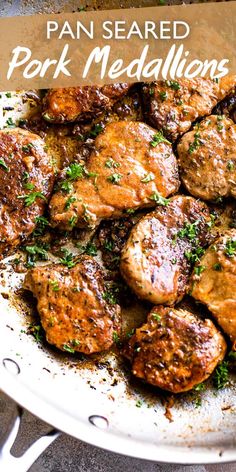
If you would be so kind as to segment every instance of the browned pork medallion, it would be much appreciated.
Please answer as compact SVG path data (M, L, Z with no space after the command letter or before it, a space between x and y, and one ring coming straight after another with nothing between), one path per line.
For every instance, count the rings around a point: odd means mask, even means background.
M181 300L188 288L192 264L199 260L200 255L204 252L202 248L208 243L210 235L209 231L211 224L211 219L207 206L191 197L183 196L176 196L167 201L159 201L166 206L157 207L156 210L142 218L132 230L122 253L120 266L121 272L127 283L139 297L156 304L164 304L171 305Z
M210 114L215 105L227 95L232 90L236 83L236 76L228 76L218 81L202 78L173 80L160 81L143 85L143 89L145 109L145 115L148 122L156 128L163 131L164 135L168 137L171 141L175 141L179 136L188 131L195 120Z
M32 291L38 302L37 306L42 325L46 333L47 341L62 350L71 352L75 351L90 354L109 349L113 343L114 333L120 333L120 306L109 303L108 291L101 268L93 258L88 256L82 256L77 264L70 269L60 264L50 265L34 268L27 273L24 284L24 288Z
M114 103L123 97L128 92L130 85L126 83L118 83L111 85L104 85L103 87L91 86L78 87L53 89L48 91L44 99L44 109L43 116L47 121L57 123L62 123L94 118L94 115L100 114L104 110L110 109Z
M193 273L193 281L192 296L199 301L205 304L214 316L221 327L227 333L236 349L236 230L231 230L221 236L209 247L199 263L200 271Z
M137 377L144 380L149 383L162 389L175 393L187 391L208 378L218 364L224 357L227 347L223 337L219 331L209 319L202 320L188 311L160 306L155 306L148 316L147 323L137 329L134 335L132 336L124 350L124 354L130 361L132 365L132 373Z
M37 223L37 218L43 213L46 203L51 192L54 178L53 171L50 158L45 151L45 143L40 137L28 131L23 130L19 128L10 129L5 129L0 131L0 180L1 184L0 189L0 250L1 256L10 249L15 247L31 234Z
M236 196L236 126L232 120L221 115L211 115L195 126L193 130L185 134L181 139L177 148L179 157L180 173L182 181L189 192L195 196L207 200L215 200L223 197Z
M94 148L85 165L74 163L61 174L58 184L58 189L50 201L51 224L70 231L75 226L82 228L95 226L103 219L115 218L127 215L134 210L144 207L153 207L158 203L160 196L166 197L178 190L179 186L179 180L176 159L170 144L163 136L144 123L120 121L108 124L103 132L95 139Z

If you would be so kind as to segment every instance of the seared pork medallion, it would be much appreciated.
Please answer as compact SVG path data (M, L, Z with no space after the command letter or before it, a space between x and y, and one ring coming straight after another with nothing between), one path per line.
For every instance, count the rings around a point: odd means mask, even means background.
M79 352L90 354L108 349L112 346L114 334L120 332L120 307L108 301L107 292L108 291L102 270L98 264L92 257L82 256L77 264L72 269L59 264L37 267L29 271L25 279L24 288L32 291L38 302L37 306L42 325L46 333L47 341L62 350L72 352Z
M194 273L192 279L192 296L197 300L207 305L208 308L224 331L230 338L236 350L236 230L230 230L221 236L209 247L199 263L201 270Z
M181 300L188 289L192 263L197 261L203 252L203 248L209 240L209 228L211 224L211 219L207 206L191 197L183 196L176 196L167 201L162 201L165 206L157 207L156 210L142 218L132 230L125 246L122 252L120 270L127 283L140 298L156 304L163 304L172 305Z
M195 126L193 130L185 134L181 139L177 147L179 159L181 180L189 192L196 197L211 201L230 196L236 197L236 126L232 120L221 115L211 115Z
M47 121L57 123L63 123L95 118L93 116L99 114L104 110L110 109L114 103L120 99L128 92L130 85L126 83L119 83L111 85L105 85L101 87L91 86L53 89L48 91L44 99L44 109L43 116Z
M146 118L149 123L156 128L163 131L164 135L168 137L171 141L175 141L179 136L188 131L195 120L210 114L212 110L219 100L221 100L233 89L236 84L236 76L230 76L222 79L218 82L209 79L199 78L191 79L191 80L183 78L177 81L173 80L160 81L143 85L143 92Z
M179 180L176 159L170 144L163 136L144 123L120 121L108 124L103 132L96 137L93 149L85 165L74 163L61 174L58 184L58 189L50 201L51 224L62 229L71 230L75 226L82 228L95 226L103 219L118 218L139 208L155 206L161 197L166 197L176 192L179 187Z
M43 212L52 189L54 175L50 157L46 154L44 141L37 135L27 131L17 128L12 129L5 129L0 131L0 180L1 184L0 189L0 253L2 257L9 250L14 248L32 233L37 223L37 219Z
M160 306L155 306L148 316L147 323L136 330L124 350L124 354L130 361L132 365L132 373L137 377L155 386L173 393L178 393L188 391L208 378L211 374L217 365L224 357L227 347L223 337L209 318L204 320L185 310L171 308Z

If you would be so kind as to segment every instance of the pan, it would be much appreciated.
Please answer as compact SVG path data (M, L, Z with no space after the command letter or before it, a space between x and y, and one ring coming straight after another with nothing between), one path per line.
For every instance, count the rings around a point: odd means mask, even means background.
M189 393L176 397L174 402L171 396L158 393L152 389L135 382L130 376L115 349L101 357L95 356L90 360L58 352L42 341L35 321L35 312L32 306L32 300L26 299L22 292L22 284L24 272L13 270L16 259L23 256L20 252L1 262L0 285L0 388L17 403L57 429L91 444L119 453L139 458L162 462L192 464L229 462L236 460L236 386L235 377L232 375L226 388L216 391L211 386L199 394ZM14 463L17 471L26 471L41 452L59 434L55 431L32 446L23 458L15 459L8 454L20 423L20 418L17 414L11 433L0 453L0 468L5 471L13 470ZM16 2L9 6L2 2L1 7L1 15L31 14L42 12L74 11L78 9L77 2L39 2ZM27 117L37 105L32 93L29 100L25 100L25 92L17 92L6 99L9 106L9 99L13 110L5 112L3 100L0 120L1 128L10 116L13 120ZM132 328L135 310L137 326L146 316L146 308L133 303L125 317L128 328ZM120 6L117 1L105 2L88 2L89 8L116 8ZM83 235L81 242L84 246L92 235ZM140 6L150 6L155 3L147 0ZM123 7L141 5L126 2Z

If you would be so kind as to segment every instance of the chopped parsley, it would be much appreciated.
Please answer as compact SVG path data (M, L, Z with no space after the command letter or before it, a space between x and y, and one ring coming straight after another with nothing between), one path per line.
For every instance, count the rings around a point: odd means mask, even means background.
M141 179L142 184L143 183L147 183L153 180L154 180L155 177L154 177L153 173L148 173L146 176Z
M234 170L235 166L234 162L232 161L228 161L227 164L227 169L230 170Z
M113 184L119 184L120 181L122 177L122 175L117 173L115 173L113 174L108 177L107 176L107 180L111 182Z
M221 271L222 267L220 263L216 263L213 265L213 269L217 271Z
M230 172L231 171L235 169L235 165L233 161L231 160L230 159L227 163L227 168Z
M136 405L137 408L141 408L143 404L143 401L141 400L137 400Z
M120 167L120 163L115 161L114 159L110 158L106 160L105 165L106 167L111 168L115 168Z
M195 391L200 392L205 391L206 387L205 383L201 383L197 385L192 389Z
M102 298L106 301L112 305L118 304L117 303L117 298L115 294L114 295L114 290L108 289L102 294Z
M168 97L167 93L164 91L163 91L159 93L159 96L162 101L165 101Z
M161 196L158 192L154 192L149 198L149 199L154 201L159 205L163 206L167 206L169 204L169 200Z
M200 265L194 268L194 272L197 276L201 276L200 275L206 268L206 266L202 265Z
M200 261L200 257L204 254L205 250L204 249L200 247L195 247L197 248L193 248L192 251L185 251L184 255L191 264L195 264L195 263Z
M151 142L150 140L150 144L152 147L156 147L158 144L163 143L171 144L170 141L167 140L164 136L162 131L161 131L157 132L157 133L153 135L153 138Z
M187 237L189 240L193 240L197 236L199 220L195 221L197 222L191 223L185 223L184 228L178 231L177 235L181 238Z
M157 321L161 321L161 316L160 315L156 313L152 313L152 317Z
M194 135L194 140L191 144L190 142L189 149L189 153L192 154L195 150L199 149L198 148L202 143L200 139L200 133L197 131Z
M32 190L36 187L35 186L32 182L27 182L24 184L24 188L28 190Z
M70 207L72 203L76 201L76 197L71 196L71 197L68 198L65 204L65 208L67 211Z
M16 126L16 125L13 121L11 117L9 117L6 122L7 127L11 128L15 128Z
M23 145L22 147L22 151L28 153L30 152L32 147L33 147L35 146L31 143L26 144L28 145Z
M100 124L95 124L91 131L90 130L89 136L95 137L100 134L103 130L103 126Z
M26 266L30 268L30 267L34 267L36 261L41 260L48 260L48 255L47 251L49 247L47 244L40 242L37 244L25 246L21 248L27 253L27 261Z
M40 325L34 325L30 324L27 331L28 333L33 335L36 341L37 342L39 343L43 341L44 336L44 332L42 326Z
M40 236L44 233L46 226L50 225L49 224L49 222L46 217L40 216L38 216L35 218L35 222L37 225L33 233L34 236Z
M178 90L180 89L180 85L178 81L168 80L167 79L166 83L168 87L172 88L172 89L177 91Z
M64 253L64 257L62 258L60 258L60 263L61 263L69 268L71 268L75 266L76 264L76 262L74 262L74 258L72 253L71 253L65 248L61 251Z
M107 240L109 239L105 240L104 245L103 243L103 248L107 251L108 251L112 252L114 247L114 244L112 240Z
M0 166L7 172L9 172L9 168L6 164L3 158L0 158Z
M228 381L229 374L228 367L228 361L222 361L215 370L213 378L213 383L215 387L217 390L222 389L227 385Z
M226 243L225 249L224 252L228 257L233 257L235 255L236 249L236 238L235 240L231 239L229 239Z
M91 256L96 256L97 254L97 248L95 244L91 242L87 242L89 243L86 245L84 249L85 249L85 253Z
M50 285L52 286L52 290L55 291L59 291L60 289L58 282L59 281L50 281Z
M117 332L115 331L113 331L113 340L115 344L116 342L116 344L120 343L120 338Z
M16 198L20 199L24 199L24 203L26 207L28 207L32 205L32 204L36 202L34 201L38 198L42 198L40 199L46 200L46 197L41 193L43 192L33 192L25 195L21 195Z
M76 224L77 220L77 216L72 216L69 220L69 226L70 224L71 228L75 228L74 227Z
M65 182L62 182L60 186L61 190L62 190L66 193L70 193L72 191L73 187L71 183L72 182L67 181L63 181Z
M73 163L69 165L66 171L66 175L68 179L68 180L72 181L82 177L84 176L84 166L80 164L76 163Z
M75 353L75 349L71 347L67 344L64 344L63 346L63 350L73 354Z

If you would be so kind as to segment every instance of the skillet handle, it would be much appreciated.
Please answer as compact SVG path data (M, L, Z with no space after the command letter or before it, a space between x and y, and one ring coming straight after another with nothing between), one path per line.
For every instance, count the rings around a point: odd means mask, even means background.
M0 450L0 470L3 472L27 472L31 466L35 461L45 450L61 433L54 429L51 432L34 442L22 456L18 457L14 457L10 452L18 433L21 421L22 411L19 407L18 409L18 413L15 420L11 430L5 442Z

